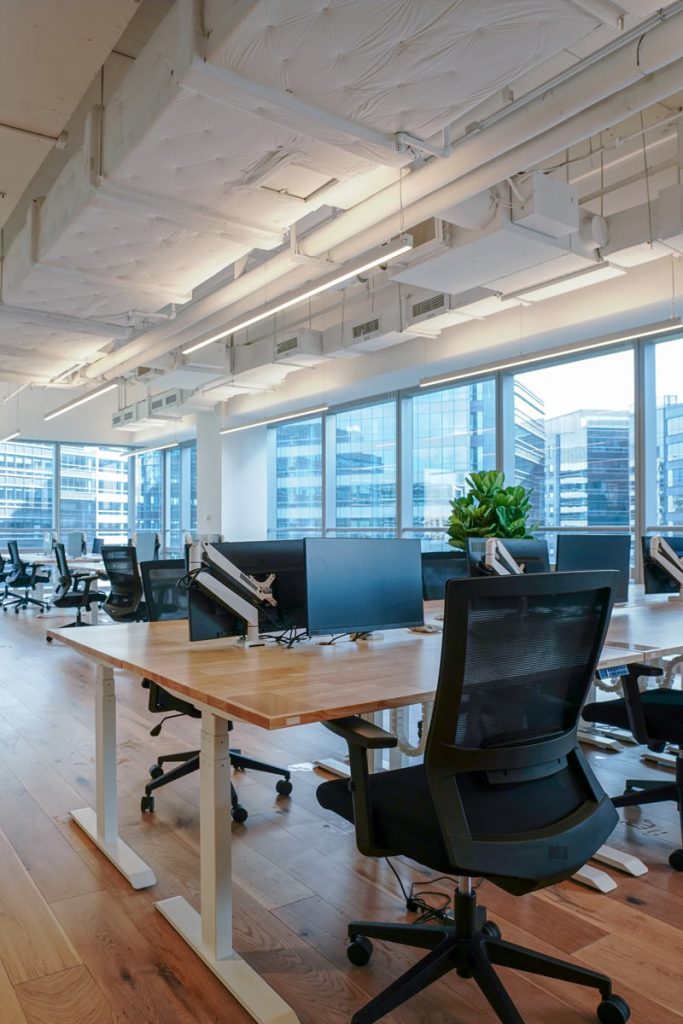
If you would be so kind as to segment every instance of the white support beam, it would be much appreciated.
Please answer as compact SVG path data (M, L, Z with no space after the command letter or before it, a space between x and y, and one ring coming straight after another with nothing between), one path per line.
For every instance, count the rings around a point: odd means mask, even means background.
M356 122L322 110L291 94L249 80L228 69L208 63L196 55L181 80L181 86L225 106L248 111L256 116L315 140L334 147L352 151L385 165L399 167L414 159L410 153L398 152L396 139Z
M283 233L259 225L249 224L225 217L203 207L145 191L110 179L100 178L92 196L94 203L100 208L110 210L136 219L143 215L155 214L179 226L185 227L200 234L222 237L251 248L273 249L283 242Z
M133 332L134 328L96 320L71 316L6 304L0 302L0 321L6 320L39 326L49 327L70 332L109 339L129 337Z
M619 6L610 2L610 0L572 0L575 6L590 14L597 19L620 30L623 28L625 13Z

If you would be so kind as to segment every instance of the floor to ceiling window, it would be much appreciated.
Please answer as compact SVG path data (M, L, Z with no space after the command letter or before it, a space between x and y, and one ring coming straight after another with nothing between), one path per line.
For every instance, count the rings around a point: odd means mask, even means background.
M21 441L0 444L0 531L3 539L17 539L23 547L35 550L50 550L50 534L53 527L53 514L55 463L55 445L47 443Z
M274 527L270 531L271 535L281 539L296 538L308 535L318 535L322 532L323 488L322 466L323 462L322 417L315 417L291 423L284 423L271 430L269 434L271 477L274 481L275 497Z
M196 446L195 442L135 455L135 533L154 532L159 534L162 550L170 557L182 554L185 533L196 532L197 520L196 497Z
M657 445L657 499L656 504L657 524L669 527L683 527L683 337L671 341L658 343L654 348L655 354Z
M394 536L397 524L397 470L396 401L392 399L374 404L358 406L338 412L334 418L335 440L335 473L334 506L330 521L330 528L345 535L352 531L353 535Z
M102 446L89 446L62 444L59 448L59 519L60 539L65 540L68 533L78 531L83 533L89 549L95 536L109 543L125 543L129 534L128 512L129 464L127 449Z

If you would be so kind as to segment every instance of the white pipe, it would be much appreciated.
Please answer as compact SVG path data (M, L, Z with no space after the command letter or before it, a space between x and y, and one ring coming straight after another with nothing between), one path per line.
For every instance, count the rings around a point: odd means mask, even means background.
M391 185L313 231L299 246L305 255L343 262L413 223L434 215L441 209L471 197L520 170L549 158L560 150L683 88L683 64L679 61L683 14L679 12L651 29L649 33L608 56L483 132L475 132L456 142L452 155L444 160L435 160L405 176L400 184ZM293 266L288 249L229 284L182 308L172 322L163 324L94 363L86 370L89 379L134 368L141 356L148 359L164 354L189 338L216 331L229 317L243 312L236 304L247 298L252 305L267 284L269 301L311 279L309 266ZM596 110L597 103L611 96L613 101ZM668 75L657 70L673 64Z

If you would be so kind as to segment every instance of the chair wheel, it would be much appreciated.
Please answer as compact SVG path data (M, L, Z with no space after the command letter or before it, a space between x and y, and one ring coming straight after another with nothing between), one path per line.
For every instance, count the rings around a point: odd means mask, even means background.
M502 936L501 930L495 922L487 921L482 925L482 933L490 938L499 940Z
M14 608L15 614L19 614L19 607Z
M152 779L160 778L164 774L164 770L162 766L155 762L149 769L149 774Z
M144 795L141 799L141 811L142 813L154 811L154 797L150 795Z
M284 796L288 796L291 794L293 787L292 783L288 780L280 779L276 784L276 790L278 794Z
M669 863L672 868L677 871L683 871L683 849L678 849L671 853L669 857Z
M355 936L349 943L346 951L348 960L356 966L363 966L367 965L371 958L373 950L372 942L366 936Z
M48 643L52 643L53 639L51 636L46 636L46 642Z
M231 812L232 820L236 823L241 824L245 822L248 817L248 813L246 809L240 805L235 805L237 806L232 807Z
M627 1003L622 998L617 995L612 994L603 1000L599 1005L597 1010L597 1014L600 1024L626 1024L630 1017L630 1009Z

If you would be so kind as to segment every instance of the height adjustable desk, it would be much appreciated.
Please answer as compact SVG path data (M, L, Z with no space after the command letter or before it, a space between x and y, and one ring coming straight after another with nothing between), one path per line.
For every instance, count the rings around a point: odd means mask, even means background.
M136 889L155 884L154 872L117 836L115 667L155 681L167 689L187 699L202 710L200 789L200 914L183 897L171 897L155 905L259 1024L298 1024L296 1014L266 982L233 950L230 797L229 719L239 719L271 730L417 703L433 698L440 658L441 636L398 630L385 633L385 640L376 643L302 644L288 650L276 645L243 649L227 639L190 644L186 621L162 621L62 631L52 629L49 634L93 661L96 667L96 807L72 811L72 816ZM643 660L644 651L605 647L601 661L602 667Z

